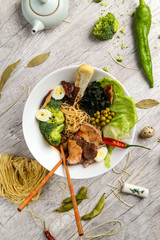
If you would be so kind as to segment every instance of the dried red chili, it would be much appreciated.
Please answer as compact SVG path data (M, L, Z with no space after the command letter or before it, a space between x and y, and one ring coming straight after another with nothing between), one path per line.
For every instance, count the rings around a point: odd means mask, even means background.
M106 138L104 137L102 138L104 143L107 145L109 145L121 148L135 147L139 147L144 148L149 150L151 149L140 145L131 145L121 141L119 141L115 139L111 138Z
M44 224L44 232L47 238L47 239L51 240L55 240L55 239L45 227L45 221Z

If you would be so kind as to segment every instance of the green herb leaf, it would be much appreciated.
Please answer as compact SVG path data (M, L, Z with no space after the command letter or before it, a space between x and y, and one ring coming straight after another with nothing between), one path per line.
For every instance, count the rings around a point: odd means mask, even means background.
M142 100L135 104L137 108L146 109L151 108L158 105L159 103L159 102L153 99L144 99L146 100Z
M2 89L7 81L10 77L11 74L17 66L19 64L20 60L18 60L18 61L8 66L3 72L1 76L0 83L0 96L1 98L1 93Z
M42 54L41 54L35 57L28 63L26 67L34 67L41 64L47 60L50 54L50 52Z

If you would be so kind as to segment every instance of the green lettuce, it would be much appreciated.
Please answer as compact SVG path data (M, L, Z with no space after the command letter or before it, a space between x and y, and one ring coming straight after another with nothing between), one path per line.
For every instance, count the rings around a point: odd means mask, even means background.
M108 77L105 77L102 79L96 81L99 82L101 87L104 88L105 88L106 85L111 84L113 85L113 88L114 96L119 95L124 95L124 91L122 86L115 80L112 79Z
M113 120L102 129L104 137L108 137L113 138L119 140L130 138L130 131L138 121L136 109L134 100L132 97L128 96L125 95L122 86L116 81L107 77L104 78L97 81L99 82L101 87L105 88L106 85L111 84L113 85L114 98L113 103L110 107L111 111L115 112L116 115L111 119ZM108 168L112 167L110 165L110 157L114 148L111 146L107 146L108 148L108 153L104 160L106 168L107 167Z
M124 95L124 92L122 86L116 81L107 77L104 78L97 81L101 83L99 84L104 88L106 85L111 84L113 85L114 97L113 103L110 107L111 111L115 112L117 114L113 117L112 121L103 128L103 136L105 137L109 137L114 138L118 140L121 140L125 138L129 138L130 136L130 131L138 121L136 109L134 100L132 97Z

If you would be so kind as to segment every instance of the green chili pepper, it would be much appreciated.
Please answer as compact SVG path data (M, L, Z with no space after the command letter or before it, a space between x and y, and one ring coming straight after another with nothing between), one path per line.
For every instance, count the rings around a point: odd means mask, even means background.
M152 61L149 46L148 39L148 35L150 30L151 24L151 17L152 17L150 8L146 5L144 0L140 0L140 4L136 9L134 22L135 28L136 41L137 49L139 55L140 61L145 73L148 80L150 84L150 88L154 86L154 83L152 71Z
M104 193L99 201L96 206L91 213L88 214L81 217L83 220L89 220L95 217L100 214L103 209L104 205L105 197L105 193Z
M64 199L63 203L65 203L57 209L56 210L56 211L61 212L65 212L70 210L73 209L73 205L72 200L70 197L65 199ZM84 199L88 197L86 197L87 191L86 187L83 186L79 191L77 195L75 196L79 196L79 198L81 197L81 199L79 199L76 198L77 205L79 205L82 201ZM69 200L71 199L71 201Z

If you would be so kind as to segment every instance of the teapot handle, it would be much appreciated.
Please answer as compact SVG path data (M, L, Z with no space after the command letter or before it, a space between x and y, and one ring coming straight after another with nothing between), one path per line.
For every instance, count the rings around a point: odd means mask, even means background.
M40 2L44 4L45 3L49 0L40 0Z

